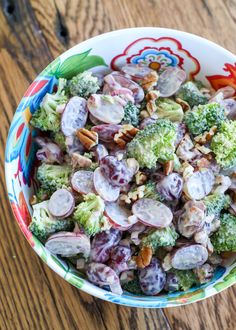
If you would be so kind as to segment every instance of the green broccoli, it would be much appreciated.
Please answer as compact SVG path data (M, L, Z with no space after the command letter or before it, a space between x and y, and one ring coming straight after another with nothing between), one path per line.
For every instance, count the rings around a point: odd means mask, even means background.
M63 231L69 231L73 230L74 226L74 225L73 221L67 219L65 220L58 220L53 218L50 214L48 210L48 201L43 201L43 202L33 205L33 212L32 221L29 226L29 230L40 240L44 242L50 235L56 232Z
M184 115L183 109L182 109L181 105L177 103L170 99L166 98L160 99L162 98L158 99L157 99L156 103L157 107L156 113L158 117L159 118L163 118L168 119L172 122L182 122Z
M157 229L151 229L141 240L141 247L146 247L148 246L152 248L154 254L156 252L159 247L168 246L175 246L175 244L176 240L179 236L173 227L165 227L167 228Z
M162 201L163 199L158 193L156 189L156 184L152 181L148 181L145 185L144 194L143 198L148 198L153 199L158 201Z
M47 93L44 97L40 105L40 108L32 115L31 122L30 120L31 125L44 131L49 131L58 132L60 129L60 113L56 111L58 106L66 104L68 98L65 92L65 87L67 83L66 79L60 78L58 81L58 89L56 93L51 94Z
M37 175L37 179L38 179L41 185L41 188L50 195L58 189L62 188L66 188L71 185L70 184L71 167L67 165L56 165L46 164L44 163L38 167Z
M155 167L158 160L162 161L166 161L170 160L174 158L175 142L177 134L175 125L167 119L161 119L146 127L142 130L140 130L130 143L127 144L127 154L129 158L134 158L138 161L141 168L145 167L150 168Z
M171 269L171 271L170 272L175 274L177 278L179 288L177 289L180 290L186 291L189 289L195 284L198 284L198 280L197 277L192 270L183 270Z
M215 153L217 163L223 168L225 169L230 168L236 165L236 121L226 121L222 123L219 132L213 137L212 141L211 146L212 151Z
M209 195L203 199L204 204L206 205L207 211L207 215L213 215L219 216L221 211L226 208L229 207L230 199L230 197L229 196L222 193L217 193L219 194L213 194Z
M66 150L65 138L64 134L60 131L56 132L52 132L54 133L51 135L52 140L60 147L63 152L67 151Z
M92 193L90 193L84 196L84 202L80 203L76 208L73 217L73 219L81 225L85 231L86 234L90 236L98 233L109 228L110 228L110 226L107 218L103 214L105 207L104 201L98 196Z
M215 252L219 253L227 251L236 251L236 216L234 216L228 213L226 213L222 215L220 219L221 223L220 227L211 237L211 242L214 248Z
M76 96L76 95L81 97L88 98L91 94L95 94L100 88L99 86L97 77L93 76L91 72L87 71L83 71L85 72L80 73L72 78L68 83L69 91L72 96Z
M202 94L198 88L197 84L193 83L192 81L188 81L180 87L179 91L177 92L176 97L181 99L187 102L190 106L191 107L195 106L202 105L206 104L208 102L208 98L204 95Z
M37 190L36 194L37 202L41 202L46 200L50 198L50 196L48 192L49 191L41 187Z
M217 103L211 103L209 104L204 105L200 105L197 107L193 108L193 110L190 110L185 113L184 120L191 134L195 135L199 135L205 132L205 131L209 131L213 126L221 127L220 126L224 121L226 119L225 115L225 111L223 107L219 104Z
M134 294L143 294L143 293L141 289L139 281L138 276L135 276L134 279L131 280L127 282L122 285L122 288L127 291Z
M140 111L138 107L131 102L129 102L125 105L124 110L124 117L122 121L122 124L130 124L134 126L135 127L137 127L139 123L139 115Z

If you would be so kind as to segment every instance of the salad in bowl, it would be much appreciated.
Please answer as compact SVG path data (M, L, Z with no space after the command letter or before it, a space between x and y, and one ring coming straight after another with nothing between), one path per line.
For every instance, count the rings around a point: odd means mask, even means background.
M98 292L102 292L116 302L124 296L153 299L167 297L178 302L178 296L212 284L219 271L221 276L227 259L236 249L236 201L235 197L236 145L236 110L235 89L231 83L222 87L212 86L190 74L182 65L154 65L152 61L121 61L119 56L113 59L111 67L95 71L84 65L84 70L69 70L55 77L51 88L35 99L30 106L31 112L29 126L32 132L35 176L34 189L29 198L33 213L24 227L25 232L33 236L40 246L61 265L71 265L67 272L77 278L85 278L92 287L97 286ZM146 307L152 307L155 302L151 301ZM50 71L46 68L44 74Z

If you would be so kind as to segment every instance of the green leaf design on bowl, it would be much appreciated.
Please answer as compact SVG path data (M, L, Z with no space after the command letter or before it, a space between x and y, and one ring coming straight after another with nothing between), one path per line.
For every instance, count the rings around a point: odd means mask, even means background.
M80 289L83 286L84 282L83 280L78 277L78 275L74 275L69 272L68 272L65 277L66 280L70 283L76 287Z
M232 284L235 283L236 277L236 267L232 268L228 274L222 279L224 280L217 283L213 286L215 290L219 292L220 291L221 291Z
M52 254L51 255L51 259L60 267L66 272L69 270L69 266L68 263L67 263L63 260L60 259Z
M41 76L54 76L57 78L63 78L70 79L77 74L94 67L99 66L107 66L107 65L102 57L97 55L89 55L91 49L90 49L82 53L70 56L61 63L60 57L57 58L51 63L42 71Z

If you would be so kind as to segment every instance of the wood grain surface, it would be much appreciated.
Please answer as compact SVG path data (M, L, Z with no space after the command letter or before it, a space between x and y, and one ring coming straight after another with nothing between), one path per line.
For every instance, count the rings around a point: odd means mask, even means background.
M96 299L78 290L67 283L47 267L32 250L21 233L14 219L8 202L4 179L4 150L8 129L15 109L27 86L48 63L66 49L83 40L101 33L120 28L139 26L158 26L179 29L197 34L214 41L236 53L236 0L104 0L1 0L0 5L0 168L0 215L1 219L0 234L0 329L18 330L59 329L99 330L132 329L168 329L213 330L236 329L235 297L236 291L235 286L207 300L183 307L160 310L148 310L122 307Z

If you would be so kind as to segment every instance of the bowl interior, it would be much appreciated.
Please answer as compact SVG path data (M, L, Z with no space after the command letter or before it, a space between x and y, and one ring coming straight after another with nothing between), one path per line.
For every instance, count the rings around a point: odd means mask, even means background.
M110 69L117 70L126 63L144 63L157 70L161 70L168 66L178 66L184 69L188 74L188 78L201 80L205 84L216 89L229 85L236 87L236 56L211 42L190 34L174 30L155 28L137 28L116 31L95 37L79 44L64 53L47 66L32 83L24 95L17 109L10 128L6 148L6 178L9 198L15 217L25 236L34 250L52 269L72 284L88 293L103 299L124 305L140 307L165 307L176 306L200 300L214 294L235 283L236 269L235 256L227 259L224 266L217 268L214 278L209 283L192 288L186 292L178 292L152 297L133 295L126 292L120 297L112 293L97 287L86 281L83 275L76 270L70 263L51 254L44 247L28 230L28 226L31 220L31 208L29 204L29 199L37 184L34 178L34 167L35 147L32 139L35 133L29 125L30 117L37 109L44 95L48 92L52 92L59 77L69 78L80 72L90 69L94 72L108 73Z

